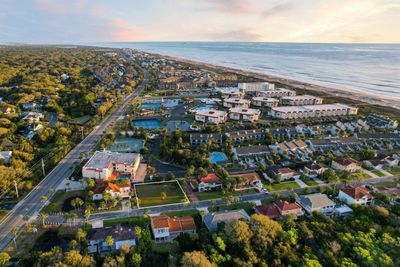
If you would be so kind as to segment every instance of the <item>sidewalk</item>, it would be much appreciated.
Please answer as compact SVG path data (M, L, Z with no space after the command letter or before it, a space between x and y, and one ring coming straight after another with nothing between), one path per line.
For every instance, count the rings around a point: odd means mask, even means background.
M303 182L300 178L296 178L295 181L301 188L305 188L309 186Z

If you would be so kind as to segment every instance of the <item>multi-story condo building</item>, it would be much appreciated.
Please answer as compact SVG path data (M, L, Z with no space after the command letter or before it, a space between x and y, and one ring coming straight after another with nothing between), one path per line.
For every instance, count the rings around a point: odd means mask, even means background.
M260 110L256 109L246 108L231 108L229 111L229 118L233 120L241 121L252 122L259 120L259 118L261 114Z
M296 92L295 91L283 88L278 88L273 90L259 91L256 92L256 96L267 97L278 97L291 96L295 96L296 94Z
M140 163L140 154L134 153L121 153L106 151L96 151L86 164L82 167L82 176L86 178L93 178L99 180L112 180L118 178L119 175L129 176L133 180L135 179Z
M293 119L316 118L334 116L339 116L356 115L358 111L358 108L336 103L336 104L311 105L303 106L296 106L274 107L271 110L271 116L278 119Z
M281 98L281 104L284 105L294 106L313 105L319 105L323 103L323 99L321 98L309 95L299 95L295 96L286 96Z
M198 121L206 123L208 122L217 124L222 123L226 121L227 116L226 112L212 109L208 110L200 110L196 111L195 118L196 121Z
M226 98L243 98L245 94L245 93L241 91L236 88L232 89L233 88L228 88L220 90L221 97L225 99Z
M254 92L259 91L274 90L275 88L275 84L266 82L252 82L250 83L239 83L238 86L239 89L244 92Z
M223 106L229 108L249 108L250 104L250 100L243 99L239 98L226 98L228 99L224 99L224 101Z
M279 102L279 100L275 98L271 98L265 97L259 96L261 97L253 97L252 100L252 105L259 107L274 107L278 106Z

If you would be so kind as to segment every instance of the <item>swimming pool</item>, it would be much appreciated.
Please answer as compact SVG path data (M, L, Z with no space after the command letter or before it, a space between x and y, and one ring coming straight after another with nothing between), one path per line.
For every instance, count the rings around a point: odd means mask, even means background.
M168 121L166 126L169 131L175 131L176 129L177 128L183 131L187 131L189 129L190 125L187 121L175 120L170 120L172 121Z
M221 152L211 152L209 156L209 158L211 162L212 163L216 163L224 161L227 161L228 159L228 158L225 153Z
M215 108L213 107L215 106L207 105L202 105L204 106L200 106L198 107L193 109L193 111L208 110Z
M146 119L144 120L135 120L133 121L134 127L138 129L138 128L151 129L156 129L161 128L161 122L157 119Z
M140 106L141 109L152 110L157 111L161 110L161 104L159 103L142 103Z
M116 139L112 145L110 145L109 150L113 152L132 152L137 153L141 151L139 150L143 147L144 141L143 139L131 138L116 138Z

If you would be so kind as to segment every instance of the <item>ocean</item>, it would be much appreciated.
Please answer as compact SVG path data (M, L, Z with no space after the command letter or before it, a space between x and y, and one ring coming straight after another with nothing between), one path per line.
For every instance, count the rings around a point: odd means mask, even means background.
M117 42L97 44L96 45L120 48L129 48L204 62L229 67L287 78L355 92L368 93L380 98L400 100L400 44L326 44L304 43L271 43L249 42Z

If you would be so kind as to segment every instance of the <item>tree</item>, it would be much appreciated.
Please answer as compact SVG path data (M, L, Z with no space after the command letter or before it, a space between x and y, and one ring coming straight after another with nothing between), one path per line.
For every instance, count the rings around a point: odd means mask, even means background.
M86 233L82 228L78 228L77 233L76 231L75 237L77 238L79 243L81 243L82 240L86 238Z
M0 255L0 266L5 266L9 261L11 259L8 253L6 252L1 252Z
M113 237L109 235L109 237L108 235L105 239L105 242L109 248L111 250L114 243L114 241Z
M125 207L127 208L128 212L128 216L129 216L132 205L132 203L129 199L127 202L126 200Z
M78 242L75 240L71 240L69 244L71 249L73 250L77 248L78 246Z
M129 262L130 262L131 265L135 267L139 267L141 265L142 259L141 255L137 253L133 253L131 257Z
M112 196L109 192L105 191L104 191L102 195L103 196L103 200L104 200L107 207L108 207L108 203L112 198Z
M13 235L13 237L14 247L17 248L16 237L17 239L18 229L19 231L18 227L13 227L11 231Z
M43 195L44 196L40 196L42 197L40 198L42 203L45 203L47 201L47 197Z
M39 215L39 217L42 221L42 225L44 228L45 224L45 220L48 216L46 213L42 212L40 212Z
M239 220L240 221L234 221L227 224L225 226L224 232L230 242L237 245L241 245L245 246L249 245L251 239L253 234L252 233L247 223Z
M166 192L161 192L161 197L163 200L167 198L167 196Z
M193 251L191 252L185 252L181 260L181 263L182 267L214 267L215 265L210 262L204 254L203 252L199 251Z

